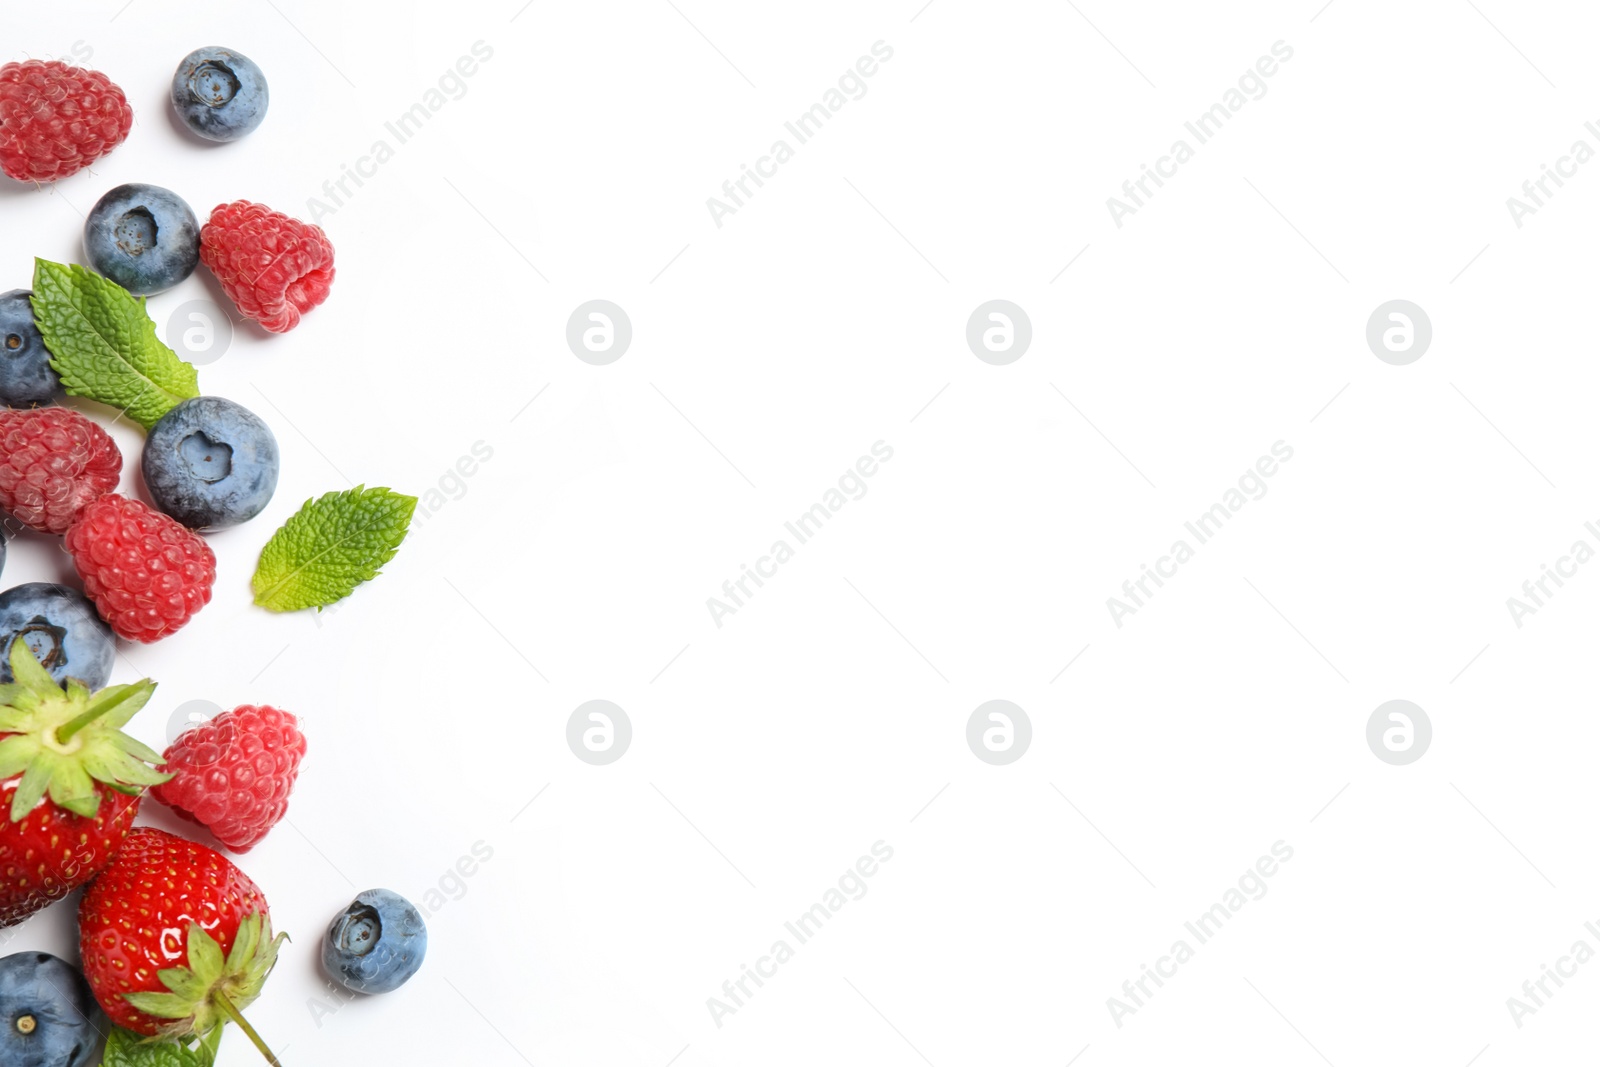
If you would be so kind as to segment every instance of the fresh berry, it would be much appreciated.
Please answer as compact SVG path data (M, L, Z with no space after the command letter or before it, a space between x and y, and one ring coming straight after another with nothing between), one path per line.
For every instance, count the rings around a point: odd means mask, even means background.
M236 51L219 47L204 47L190 53L179 65L174 74L171 91L173 105L181 121L196 134L209 140L223 142L239 140L260 125L267 112L269 97L266 79L257 64Z
M90 267L137 296L157 294L175 286L190 276L199 263L199 223L190 206L174 192L155 185L133 183L116 186L99 199L85 221L84 246Z
M261 205L242 200L217 206L201 231L201 260L213 272L244 318L256 320L268 331L281 334L297 326L303 314L326 300L335 273L333 248L324 232L315 225L304 223Z
M102 74L55 61L29 60L0 66L0 171L19 181L50 182L72 175L110 152L128 136L133 116L122 90Z
M25 407L53 404L63 393L60 377L51 365L51 356L35 323L31 301L31 291L19 289L0 294L0 403L13 407Z
M0 410L0 506L26 525L43 533L63 534L85 506L117 488L123 457L111 437L84 414L69 408L50 407L27 410Z
M216 206L200 232L200 260L214 274L243 317L252 318L273 333L285 333L298 325L302 315L328 299L328 289L333 283L333 247L321 228L245 199Z
M121 730L147 701L156 686L148 681L106 688L92 694L79 683L59 687L30 652L26 642L12 642L9 656L14 682L0 689L0 798L9 808L0 817L0 927L15 924L96 876L122 844L140 804L143 788L167 779L147 764L159 762L160 756Z
M0 593L0 670L0 683L14 682L8 659L12 643L20 638L57 683L64 685L68 677L75 678L92 691L104 687L109 681L115 655L115 640L111 630L81 593L64 585L37 582L22 584Z
M405 983L420 967L426 954L427 932L422 916L409 901L388 889L374 889L360 893L344 912L335 918L323 942L322 959L325 970L339 984L355 992L375 994L393 991Z
M85 974L94 996L112 1022L138 1035L180 1038L208 1035L233 1018L265 1053L265 1046L237 1013L254 1001L276 960L282 934L273 937L267 899L253 881L226 858L204 846L151 827L138 827L87 891L79 908L79 939Z
M181 402L157 422L148 435L142 457L144 480L157 507L188 527L199 529L227 527L244 522L259 514L270 501L277 485L280 459L278 445L269 427L257 416L241 405L219 397L203 396Z
M83 508L77 521L65 534L65 547L73 558L89 599L117 635L128 640L151 643L175 632L210 600L216 573L216 556L202 538L176 521L138 501L109 493Z
M9 1067L86 1067L95 1060L99 1036L95 1018L100 1014L82 973L62 959L43 952L23 952L0 958L0 1062Z
M268 706L243 706L219 714L208 722L189 727L165 752L163 770L173 776L151 794L179 815L206 827L226 847L237 854L249 851L284 816L307 744L294 715Z

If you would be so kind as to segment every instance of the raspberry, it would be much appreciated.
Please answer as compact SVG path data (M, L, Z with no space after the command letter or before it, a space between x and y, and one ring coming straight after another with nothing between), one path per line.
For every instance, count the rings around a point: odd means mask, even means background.
M298 325L303 314L326 300L334 277L333 248L325 233L316 225L304 223L261 205L242 200L217 206L201 231L201 261L211 270L244 317L258 321L268 332L283 333Z
M150 643L177 631L210 600L216 573L216 556L202 538L173 519L139 502L111 493L85 506L65 536L65 547L74 560L89 599L118 637Z
M55 61L11 62L0 68L0 167L8 177L21 181L51 182L71 175L95 162L121 143L130 131L133 116L122 90L102 74Z
M60 535L67 530L83 507L117 488L123 458L113 439L90 419L73 409L51 407L26 410L0 410L0 505L26 525L41 532Z
M244 705L186 730L165 752L162 770L174 777L151 790L153 796L182 817L205 826L225 847L242 854L257 844L284 815L307 746L294 715L268 706Z

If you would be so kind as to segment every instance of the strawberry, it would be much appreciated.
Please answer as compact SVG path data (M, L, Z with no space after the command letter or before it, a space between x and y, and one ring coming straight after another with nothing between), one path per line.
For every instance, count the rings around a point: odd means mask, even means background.
M136 1034L187 1043L196 1039L213 1051L225 1022L235 1021L272 1064L279 1063L239 1012L257 998L286 934L273 935L267 899L251 879L222 855L204 846L152 827L135 827L110 863L90 885L78 909L82 967L94 996L112 1022Z
M149 680L106 688L92 695L77 679L69 678L64 689L56 684L24 641L15 641L9 653L14 682L0 686L0 802L9 794L9 814L0 817L0 927L15 924L93 878L109 861L129 831L145 787L168 780L149 765L161 761L160 755L126 734L121 729L148 700L156 687Z

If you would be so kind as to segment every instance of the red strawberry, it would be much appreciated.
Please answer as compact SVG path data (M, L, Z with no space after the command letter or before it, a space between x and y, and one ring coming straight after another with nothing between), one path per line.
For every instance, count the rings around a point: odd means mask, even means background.
M151 795L181 816L203 825L230 850L242 854L257 844L284 815L307 744L293 715L268 706L246 706L219 714L211 721L188 728L164 753L165 769L173 778L155 789Z
M239 1013L257 997L276 960L283 933L273 937L267 900L253 881L226 858L206 847L155 828L138 826L86 893L79 908L79 937L84 973L99 1004L114 1024L139 1035L214 1042L217 1030L230 1020L239 1024L273 1064L278 1062Z
M161 757L120 730L147 701L155 688L150 681L110 687L92 695L73 678L63 690L50 677L24 641L13 642L9 658L16 682L0 687L0 797L9 797L9 814L0 819L0 927L17 923L91 879L105 867L128 833L145 787L167 780L148 765Z

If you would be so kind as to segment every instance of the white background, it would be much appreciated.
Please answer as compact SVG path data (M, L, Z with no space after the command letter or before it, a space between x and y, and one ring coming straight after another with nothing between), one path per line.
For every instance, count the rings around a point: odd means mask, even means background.
M169 185L199 211L242 196L300 216L480 39L494 54L395 156L322 221L339 255L332 298L286 337L244 328L200 383L261 413L284 446L278 497L257 521L211 538L221 561L215 601L175 638L125 650L118 681L149 673L162 687L137 732L160 747L168 715L184 701L271 702L304 716L311 748L286 824L242 861L295 939L252 1017L289 1063L792 1064L1496 1064L1575 1061L1591 1052L1600 964L1586 966L1518 1029L1505 1003L1599 921L1592 651L1600 565L1584 569L1518 629L1505 603L1598 520L1593 232L1600 217L1600 163L1588 165L1519 229L1505 202L1600 119L1595 13L1585 5L1469 0L1177 4L642 0L348 4L131 2L8 6L4 58L70 56L76 41L131 97L137 124L126 145L54 189L0 194L0 288L27 285L33 256L77 259L81 212L125 180ZM422 493L456 494L418 526L386 573L321 620L252 609L247 582L261 544L308 496L360 482ZM382 884L420 902L442 879L455 896L431 917L427 966L405 989L319 1017L318 937L355 890ZM232 45L260 62L273 89L268 121L241 144L202 147L174 128L164 99L177 60L204 44ZM1281 439L1295 454L1230 524L1119 630L1105 603ZM705 603L881 439L894 458L736 614L714 626ZM1294 58L1121 229L1105 204L1281 39ZM1281 839L1294 859L1120 1029L1106 1004ZM881 39L894 58L736 214L715 225L705 205ZM894 858L735 1014L715 1022L707 1004L880 839ZM1028 311L1033 346L1009 367L979 362L963 337L972 309L1000 297ZM633 345L609 367L581 363L564 343L568 315L595 297L627 309ZM1435 336L1422 360L1390 367L1366 348L1367 316L1396 297L1425 308ZM1380 763L1364 740L1372 709L1400 697L1427 710L1433 746L1409 767ZM1027 710L1033 745L1009 767L980 763L964 741L968 715L994 697ZM627 710L634 741L617 763L587 766L564 741L572 709L600 697ZM68 573L50 542L13 543L7 583ZM73 916L61 906L25 925L8 947L69 948ZM184 300L220 297L204 271L148 305L159 325ZM449 474L478 441L494 455L461 484ZM481 840L494 857L459 883L452 867ZM140 436L119 427L133 492ZM235 1034L223 1062L251 1061Z

